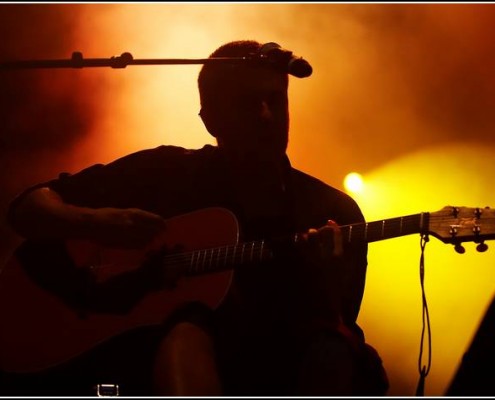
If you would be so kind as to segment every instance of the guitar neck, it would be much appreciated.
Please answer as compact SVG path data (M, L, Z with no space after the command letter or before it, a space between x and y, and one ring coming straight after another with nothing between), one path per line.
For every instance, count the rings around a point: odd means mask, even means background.
M366 223L359 223L348 225L340 226L344 243L361 242L374 242L417 233L424 232L428 226L429 218L429 213L421 213L417 214Z
M186 275L194 275L230 269L235 266L260 262L272 258L273 254L263 239L262 240L200 250L182 254L165 257L165 261L168 266L176 264L183 269ZM372 242L422 232L428 221L428 212L378 221L340 226L344 243L359 242Z

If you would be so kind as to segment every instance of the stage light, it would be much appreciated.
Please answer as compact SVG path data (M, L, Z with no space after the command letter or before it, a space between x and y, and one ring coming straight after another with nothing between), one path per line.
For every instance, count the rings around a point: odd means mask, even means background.
M364 184L362 176L358 173L354 172L350 172L352 173L347 174L344 180L344 186L347 191L353 193L361 193L364 187Z

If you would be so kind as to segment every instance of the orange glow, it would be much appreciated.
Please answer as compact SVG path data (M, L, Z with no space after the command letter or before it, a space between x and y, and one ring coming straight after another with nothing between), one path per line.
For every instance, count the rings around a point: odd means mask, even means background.
M130 51L134 58L205 58L221 44L235 39L254 39L263 42L275 42L310 61L314 72L309 79L290 78L291 137L288 152L293 166L343 190L343 178L350 171L360 171L366 181L366 192L353 194L369 221L425 211L435 211L450 204L474 207L495 206L495 199L489 190L494 170L495 132L495 43L492 32L495 25L495 6L488 4L262 4L98 3L92 4L51 4L34 6L36 19L47 20L46 28L29 32L22 7L6 38L17 58L69 58L72 51L81 51L86 58L107 58ZM159 66L129 66L125 69L93 68L66 71L48 70L40 72L30 90L41 94L36 104L19 104L17 125L34 133L23 141L37 143L41 148L5 154L6 181L12 196L25 186L54 177L59 171L76 171L97 162L106 163L131 152L164 144L196 148L215 141L205 130L198 115L199 107L196 79L201 65L167 65ZM419 237L411 236L370 244L368 279L360 319L368 341L379 349L391 379L390 396L414 396L418 378L417 361L420 334ZM426 382L425 395L442 396L493 294L495 242L487 253L478 253L468 244L464 256L432 238L426 249L426 289L433 331L433 365ZM74 106L75 122L65 124L55 146L45 143L38 127L47 118L49 129L56 130L62 122L50 123L50 111L67 115L66 104ZM73 129L79 136L69 137Z

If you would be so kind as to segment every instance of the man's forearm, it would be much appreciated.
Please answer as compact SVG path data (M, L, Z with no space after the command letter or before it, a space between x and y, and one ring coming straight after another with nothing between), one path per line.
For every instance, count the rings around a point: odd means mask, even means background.
M93 217L94 210L83 207L79 207L65 203L61 197L54 191L46 187L42 187L27 194L12 206L9 216L9 221L12 227L17 233L25 238L67 238L84 237L87 230L89 220Z

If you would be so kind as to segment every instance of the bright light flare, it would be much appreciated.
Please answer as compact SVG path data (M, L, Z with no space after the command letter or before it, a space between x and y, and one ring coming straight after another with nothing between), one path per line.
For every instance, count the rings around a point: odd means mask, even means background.
M364 187L364 182L362 176L358 173L354 172L350 172L344 179L344 186L347 191L353 193L361 193Z

